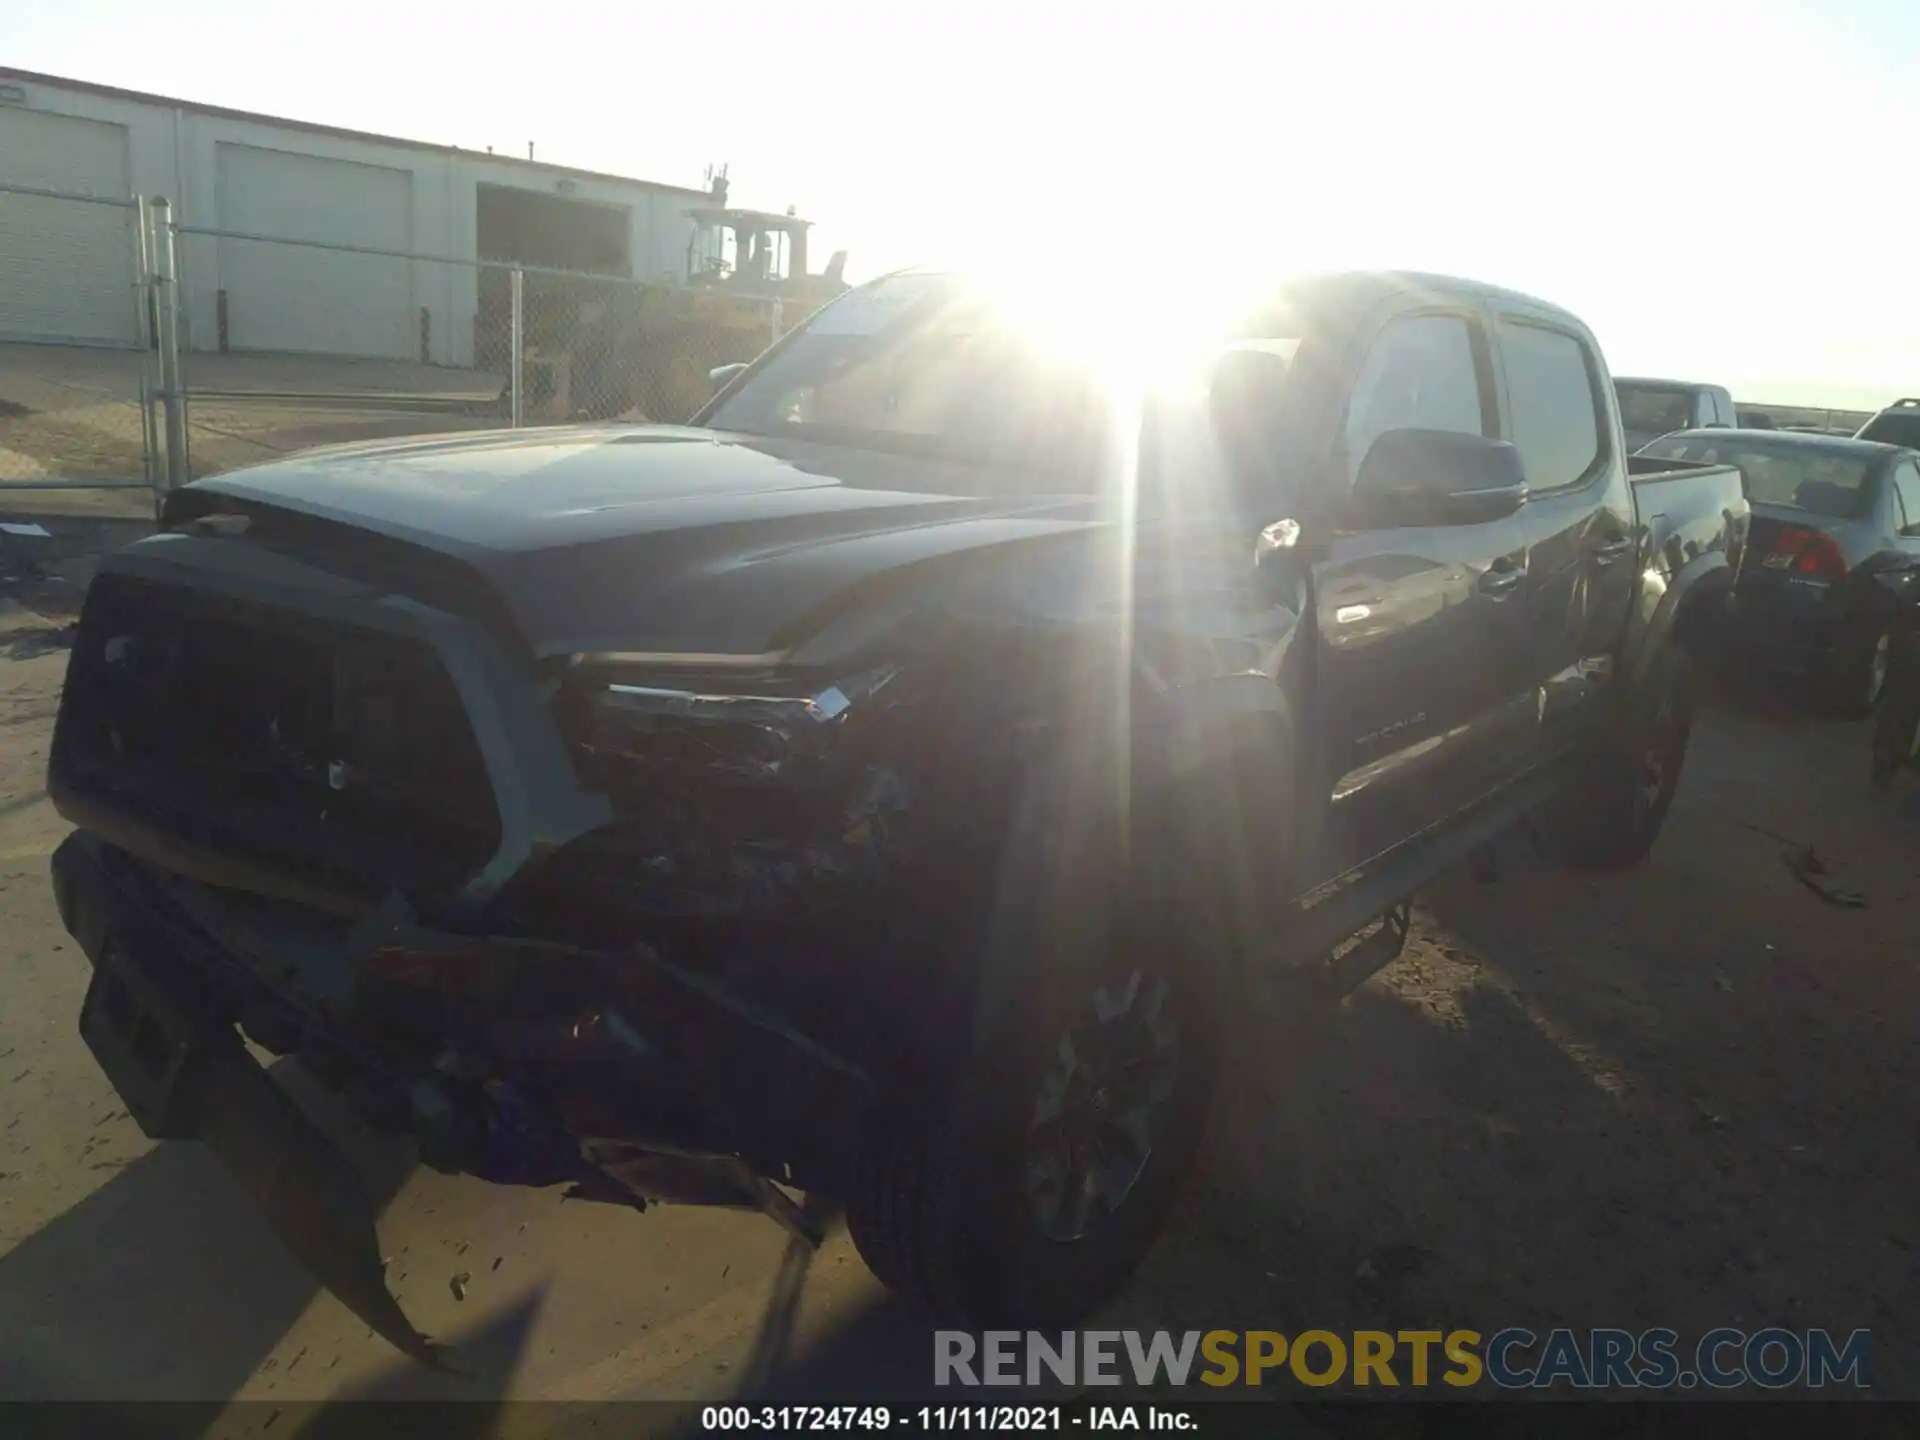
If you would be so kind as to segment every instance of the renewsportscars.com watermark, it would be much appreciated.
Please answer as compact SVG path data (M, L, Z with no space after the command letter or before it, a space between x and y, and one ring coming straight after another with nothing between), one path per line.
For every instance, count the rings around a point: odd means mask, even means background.
M1257 1386L1274 1383L1321 1387L1468 1387L1605 1389L1784 1388L1871 1385L1871 1333L1862 1328L1840 1335L1824 1330L1714 1328L1687 1345L1674 1329L1554 1329L1542 1335L1518 1326L1486 1334L1470 1329L1357 1330L1148 1332L1130 1330L934 1332L934 1377L936 1386L1151 1385Z

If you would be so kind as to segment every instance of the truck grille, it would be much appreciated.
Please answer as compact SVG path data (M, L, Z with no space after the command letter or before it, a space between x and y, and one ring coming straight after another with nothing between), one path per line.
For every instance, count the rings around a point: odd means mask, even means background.
M431 647L406 638L345 627L289 611L115 575L101 575L90 590L69 672L54 757L66 783L185 840L362 880L374 890L453 883L485 863L499 844L500 825L488 775L458 692Z

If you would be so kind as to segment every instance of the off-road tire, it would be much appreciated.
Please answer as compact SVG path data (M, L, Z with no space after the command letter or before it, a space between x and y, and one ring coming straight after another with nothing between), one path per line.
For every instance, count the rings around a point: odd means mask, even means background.
M1151 1245L1198 1152L1217 1079L1228 967L1213 936L1219 932L1198 903L1182 903L1170 881L1143 882L1137 875L1113 894L1127 918L1108 930L1116 942L1056 971L1036 956L1009 1023L976 1049L942 1100L876 1120L863 1139L846 1217L858 1252L883 1284L947 1321L971 1328L1068 1324L1125 1282ZM1166 984L1164 1004L1179 1034L1173 1088L1144 1168L1103 1227L1084 1237L1057 1241L1044 1235L1027 1187L1027 1149L1040 1082L1094 990L1149 966Z
M1624 711L1578 781L1536 821L1535 833L1545 851L1574 868L1605 871L1629 868L1642 862L1658 837L1679 782L1695 711L1696 679L1691 659L1679 645L1669 645L1653 663L1653 670L1624 705ZM1650 762L1659 761L1657 781L1649 774Z

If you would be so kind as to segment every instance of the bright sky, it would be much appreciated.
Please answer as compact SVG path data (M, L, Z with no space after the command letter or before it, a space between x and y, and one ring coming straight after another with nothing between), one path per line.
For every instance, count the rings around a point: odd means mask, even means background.
M1913 139L1920 134L1920 4L1913 0L1338 0L1175 0L1077 5L1011 0L722 0L718 3L412 3L348 0L298 6L208 0L3 0L0 63L294 118L519 154L666 181L697 186L708 161L729 163L737 202L814 217L819 255L848 247L853 279L912 261L1014 264L1041 271L1094 263L1123 307L1144 287L1215 269L1396 265L1462 274L1526 290L1574 309L1596 329L1615 370L1723 382L1749 400L1868 407L1920 390L1920 213L1910 201Z

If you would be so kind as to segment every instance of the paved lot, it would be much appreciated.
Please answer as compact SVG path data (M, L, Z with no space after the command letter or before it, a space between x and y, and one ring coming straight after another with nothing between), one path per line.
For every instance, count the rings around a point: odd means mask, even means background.
M1863 727L1815 723L1769 703L1718 702L1704 719L1668 829L1648 867L1623 877L1571 876L1514 849L1491 884L1453 876L1427 896L1414 946L1315 1036L1253 1016L1196 1187L1142 1275L1110 1310L1110 1324L1182 1328L1672 1326L1690 1337L1716 1324L1871 1327L1878 1389L1920 1399L1916 1126L1920 1073L1914 1035L1920 796L1867 791ZM213 1161L192 1146L151 1147L127 1118L74 1032L87 967L54 916L44 866L63 828L40 790L64 656L35 614L1 616L0 772L0 1396L180 1399L466 1396L563 1397L912 1396L928 1383L927 1327L884 1295L839 1235L809 1258L758 1217L667 1209L639 1215L435 1175L330 1115L386 1204L381 1230L400 1297L423 1328L455 1343L479 1378L449 1382L400 1362L289 1261ZM1813 846L1871 900L1865 910L1833 909L1789 876L1779 836Z

